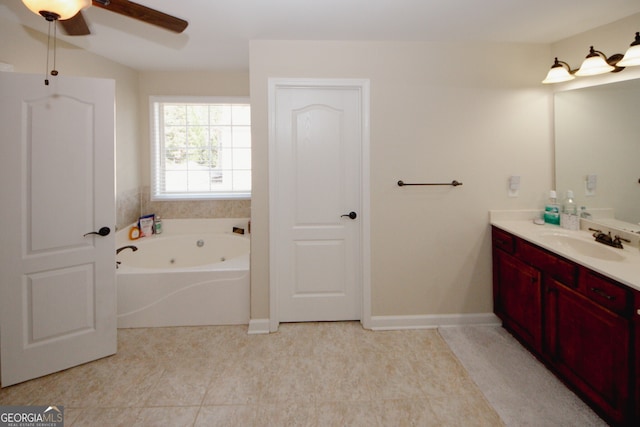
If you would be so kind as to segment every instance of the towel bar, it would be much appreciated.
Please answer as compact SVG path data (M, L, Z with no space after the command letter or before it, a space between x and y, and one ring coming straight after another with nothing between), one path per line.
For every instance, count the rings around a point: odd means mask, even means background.
M450 183L405 183L404 181L400 180L396 184L401 187L404 186L441 186L448 185L456 187L457 186L463 185L463 183L456 180L454 180Z

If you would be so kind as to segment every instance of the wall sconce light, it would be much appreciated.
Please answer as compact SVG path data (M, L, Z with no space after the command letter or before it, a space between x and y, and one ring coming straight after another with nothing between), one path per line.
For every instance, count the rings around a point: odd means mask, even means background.
M553 64L546 77L542 82L543 84L558 83L563 82L571 80L575 78L574 74L576 70L571 70L569 64L563 61L559 61L557 57L556 57Z
M637 66L640 65L640 32L636 32L635 39L631 44L621 61L619 61L617 65L621 67Z
M590 76L620 71L623 69L621 68L617 69L614 65L622 59L622 54L617 54L613 55L609 58L602 52L594 49L591 45L589 53L583 62L580 68L574 73L578 76Z
M22 0L25 6L31 10L34 13L42 16L49 21L62 20L70 19L74 16L81 10L91 5L91 0Z
M541 82L545 84L565 82L573 79L577 76L590 76L602 74L610 72L621 72L625 67L634 66L640 66L640 32L636 32L635 39L626 52L624 56L621 54L617 54L607 57L603 52L596 50L591 46L588 54L579 69L573 71L567 62L559 61L556 57L552 66L546 78Z

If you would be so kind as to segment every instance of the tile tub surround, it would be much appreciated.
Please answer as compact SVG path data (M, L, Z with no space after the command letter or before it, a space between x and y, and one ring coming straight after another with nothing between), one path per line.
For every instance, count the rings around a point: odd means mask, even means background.
M140 217L141 207L141 203L140 190L136 188L131 190L119 192L117 193L116 202L116 229L121 229L136 221Z
M130 329L118 331L118 353L113 356L0 390L0 405L39 404L53 402L65 406L66 426L116 425L129 426L169 425L174 426L306 426L327 426L331 425L368 426L410 425L429 426L456 425L498 426L504 425L435 329L375 332L364 330L358 322L319 323L280 324L279 332L268 335L247 335L245 326L236 326Z
M150 188L147 186L142 188L141 193L141 210L143 213L155 213L160 214L162 218L173 218L177 219L186 218L242 218L251 216L251 200L196 200L174 201L152 201L150 198Z
M159 214L163 219L204 218L243 218L251 216L251 200L195 200L173 201L150 201L150 188L148 186L118 193L116 200L116 226L118 230L128 226L136 221L140 216L152 213Z

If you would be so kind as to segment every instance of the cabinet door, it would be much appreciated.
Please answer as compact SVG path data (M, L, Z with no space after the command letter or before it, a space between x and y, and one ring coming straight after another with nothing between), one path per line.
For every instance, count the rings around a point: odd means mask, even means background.
M635 374L633 379L634 383L635 397L635 404L633 405L635 409L635 417L636 425L640 425L640 292L635 291L634 294L635 301L633 310L634 326L635 336L634 340L635 344Z
M557 282L548 285L547 300L547 340L546 351L559 372L563 376L599 407L616 423L622 423L629 404L630 374L629 357L630 328L628 320L608 310Z
M513 331L524 343L529 345L537 352L541 351L542 324L541 303L541 275L538 270L499 250L494 250L497 293L495 312L503 320L505 327Z

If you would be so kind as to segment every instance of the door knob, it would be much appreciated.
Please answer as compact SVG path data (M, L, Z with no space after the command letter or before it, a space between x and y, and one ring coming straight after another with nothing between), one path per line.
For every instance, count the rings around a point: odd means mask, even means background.
M85 237L88 235L92 235L94 234L99 235L104 237L105 236L109 235L111 230L110 229L109 227L101 227L97 232L95 231L87 233L86 233L82 236Z
M351 213L341 215L341 217L348 217L353 220L357 218L357 213L353 211L349 212Z

